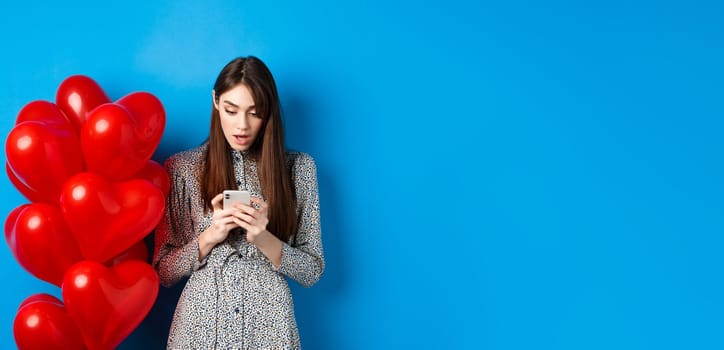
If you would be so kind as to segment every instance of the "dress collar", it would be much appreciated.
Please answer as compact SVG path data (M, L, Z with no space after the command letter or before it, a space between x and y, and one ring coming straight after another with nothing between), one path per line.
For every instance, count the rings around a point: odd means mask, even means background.
M244 158L248 158L250 153L248 152L250 151L240 151L234 150L232 149L231 151L234 162L238 162L243 161Z

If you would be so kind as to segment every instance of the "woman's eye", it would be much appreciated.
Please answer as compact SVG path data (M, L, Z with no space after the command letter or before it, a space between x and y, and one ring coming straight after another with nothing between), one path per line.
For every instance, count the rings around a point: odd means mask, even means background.
M256 112L254 111L250 112L249 111L249 115L253 117L257 117L258 119L258 116Z
M234 115L238 112L230 110L226 109L225 108L226 113L230 115Z

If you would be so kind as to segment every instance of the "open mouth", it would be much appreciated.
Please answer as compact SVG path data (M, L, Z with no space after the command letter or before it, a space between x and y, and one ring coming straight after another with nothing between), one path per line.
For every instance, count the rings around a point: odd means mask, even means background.
M242 144L246 144L249 142L250 138L250 136L248 135L234 135L234 137L237 143Z

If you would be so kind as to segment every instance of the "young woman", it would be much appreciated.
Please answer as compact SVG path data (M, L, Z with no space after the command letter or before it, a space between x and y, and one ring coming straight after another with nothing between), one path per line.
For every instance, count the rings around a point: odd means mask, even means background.
M172 185L167 201L165 217L157 228L154 264L163 285L171 286L186 276L190 276L177 304L168 339L168 348L216 349L239 348L284 349L301 347L286 275L307 288L317 282L325 268L321 238L316 169L313 159L305 153L289 152L285 149L279 99L274 80L266 65L258 58L250 56L234 59L223 68L215 82L212 94L211 120L208 141L196 148L173 155L165 163ZM222 191L236 189L249 191L252 196L250 205L239 204L227 209L222 208Z

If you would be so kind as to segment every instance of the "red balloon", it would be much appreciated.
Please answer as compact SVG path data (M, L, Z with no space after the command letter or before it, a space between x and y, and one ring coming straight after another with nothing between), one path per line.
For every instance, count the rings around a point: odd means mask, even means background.
M32 202L41 202L45 201L45 196L41 193L34 190L28 187L18 179L8 164L6 162L6 173L10 181L23 196Z
M92 79L86 76L80 75L75 75L67 78L62 82L58 88L56 95L56 102L58 106L66 115L73 125L75 130L79 131L86 120L88 113L100 105L111 102L111 101L99 85Z
M21 350L32 349L85 349L82 337L76 325L67 313L65 308L60 300L48 294L36 294L26 299L20 306L15 318L13 328L14 336L17 347Z
M147 180L138 179L113 183L93 173L80 173L69 179L64 186L60 198L60 204L64 216L80 247L83 256L87 259L99 262L105 262L129 248L153 230L161 219L165 205L165 199L163 193Z
M165 111L160 100L150 93L144 92L133 92L116 101L116 103L126 108L134 118L137 128L137 135L144 145L150 148L144 151L152 155L162 136L165 124Z
M91 112L81 130L80 137L82 150L89 170L112 180L124 180L130 178L144 167L155 151L163 131L164 114L162 106L153 95L137 93L124 97L117 103L102 105Z
M151 160L147 162L146 166L139 171L135 176L139 178L145 179L152 183L164 193L164 196L167 196L170 190L170 179L168 174L165 168L157 162Z
M64 304L54 296L44 293L38 293L40 294L35 294L27 298L22 302L18 308L19 310L28 305L39 301L46 302L62 306Z
M36 203L20 206L9 215L5 225L6 230L5 235L11 250L21 266L34 276L44 281L60 286L67 269L75 263L82 260L80 250L74 236L70 232L59 209L55 206L43 203Z
M76 132L72 123L63 113L58 106L51 102L39 100L35 100L25 105L18 114L16 121L16 125L27 121L37 121L47 125L52 125L54 128L63 130L75 134Z
M111 267L126 261L135 260L144 262L148 263L148 251L147 246L144 240L141 240L122 253L108 261L105 265Z
M57 203L62 185L72 175L83 170L83 162L77 137L74 133L39 121L25 121L15 126L11 131L6 142L7 163L18 182L22 184L18 189L23 193L34 193L41 197L42 201L50 203ZM33 194L27 197L35 197Z
M99 263L91 261L83 261L73 266L66 275L62 287L62 296L69 314L78 326L86 343L90 349L112 349L119 345L143 320L154 304L159 289L159 278L155 271L149 264L138 261L127 261L108 268Z
M14 235L17 219L19 215L30 204L24 204L17 207L10 212L7 217L5 222L4 229L5 238L8 245L14 257L19 261L21 259L18 255L17 242Z

